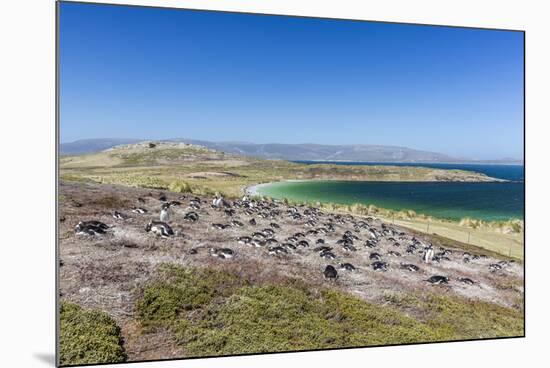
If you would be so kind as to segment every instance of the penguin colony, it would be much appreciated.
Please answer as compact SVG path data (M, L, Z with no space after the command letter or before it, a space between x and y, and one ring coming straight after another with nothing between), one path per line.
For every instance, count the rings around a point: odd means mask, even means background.
M174 230L207 222L209 231L218 232L239 230L240 234L226 242L225 247L206 247L211 256L220 260L227 260L236 257L246 257L247 247L258 248L268 256L277 258L300 257L308 253L318 255L320 261L326 263L319 270L319 276L333 282L348 274L375 272L389 272L400 270L412 275L417 274L422 276L421 280L432 285L453 285L473 286L478 282L462 275L434 274L432 265L458 260L465 265L482 261L486 256L439 247L370 217L362 218L346 215L326 213L316 208L305 206L288 206L276 201L250 199L246 196L239 200L231 201L219 196L207 200L194 196L180 196L175 200L169 200L166 193L161 194L137 197L134 207L118 209L112 213L113 224L106 224L97 220L84 219L75 226L75 236L96 237L107 236L113 228L124 222L143 223L143 231L158 239L185 237L184 231ZM357 252L363 253L369 262L368 266L358 267L347 261L348 256ZM488 271L497 274L502 272L514 261L500 261L488 265ZM283 235L281 228L288 223L295 224L300 231ZM220 215L224 222L208 222L209 215L214 212ZM197 255L198 249L192 249L186 254Z

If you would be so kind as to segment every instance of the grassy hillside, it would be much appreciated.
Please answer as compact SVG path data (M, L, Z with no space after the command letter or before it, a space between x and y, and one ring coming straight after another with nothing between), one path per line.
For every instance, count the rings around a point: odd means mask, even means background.
M148 143L120 146L99 153L75 156L67 156L60 158L61 177L66 180L79 180L132 186L168 189L171 184L179 182L187 182L196 192L205 193L222 192L229 196L240 196L244 187L252 184L290 179L356 180L373 181L488 181L492 179L482 174L459 170L447 170L417 167L328 165L324 164L307 165L275 160L257 160L215 151L199 146L180 143L161 143L151 148Z

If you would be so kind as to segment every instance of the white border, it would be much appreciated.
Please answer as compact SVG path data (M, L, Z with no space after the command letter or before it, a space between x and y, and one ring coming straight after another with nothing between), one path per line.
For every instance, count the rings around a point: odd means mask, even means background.
M237 367L297 367L309 365L328 367L345 365L446 367L483 366L517 367L526 362L546 361L544 348L548 347L548 314L550 310L547 266L550 246L543 232L548 226L548 153L548 104L549 68L548 26L543 1L467 0L388 0L374 4L363 0L314 1L298 0L259 0L145 1L127 0L120 3L298 15L452 25L523 29L527 31L527 203L527 337L523 339L488 341L287 354L134 364L135 367L203 367L212 366ZM11 0L1 3L0 33L2 42L1 74L2 104L0 110L2 126L1 160L2 170L0 211L2 229L0 325L1 346L0 367L48 367L53 365L54 343L54 134L54 0L22 1Z

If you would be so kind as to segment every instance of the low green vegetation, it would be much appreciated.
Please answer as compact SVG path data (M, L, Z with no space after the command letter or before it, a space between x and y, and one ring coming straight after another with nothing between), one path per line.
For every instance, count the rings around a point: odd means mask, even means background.
M424 295L398 294L390 294L385 297L390 304L407 310L411 313L420 315L430 329L436 329L443 336L443 340L457 340L502 337L519 336L524 334L523 308L522 304L515 308L507 308L491 303L433 294Z
M242 279L234 273L204 269L187 268L171 265L160 265L157 277L146 286L136 306L139 320L145 334L158 327L165 328L172 332L176 342L184 347L187 356L203 356L365 346L523 335L523 316L520 310L506 308L487 303L465 300L457 297L426 295L388 295L384 305L372 304L345 293L331 289L312 287L293 280L272 284L265 282L257 284Z
M126 356L122 343L120 330L115 321L104 312L92 310L85 310L76 304L68 302L62 302L60 310L60 364L64 366L72 365L125 362Z
M159 327L168 327L184 313L204 306L211 302L215 296L227 296L236 287L244 285L242 280L235 275L208 269L196 269L192 268L186 269L171 264L162 264L157 269L157 277L144 290L142 296L137 304L138 317L145 328L152 329Z

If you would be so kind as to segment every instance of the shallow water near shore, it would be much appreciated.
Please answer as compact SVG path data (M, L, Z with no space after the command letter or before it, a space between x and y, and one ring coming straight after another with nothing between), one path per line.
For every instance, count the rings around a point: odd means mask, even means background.
M415 182L369 182L347 181L291 181L273 183L255 188L257 194L280 199L285 198L298 201L349 204L360 203L366 205L372 204L379 207L395 210L411 209L418 213L446 219L457 220L467 217L489 221L496 221L514 219L523 219L524 207L524 184L519 182L495 183L497 182L483 183Z

